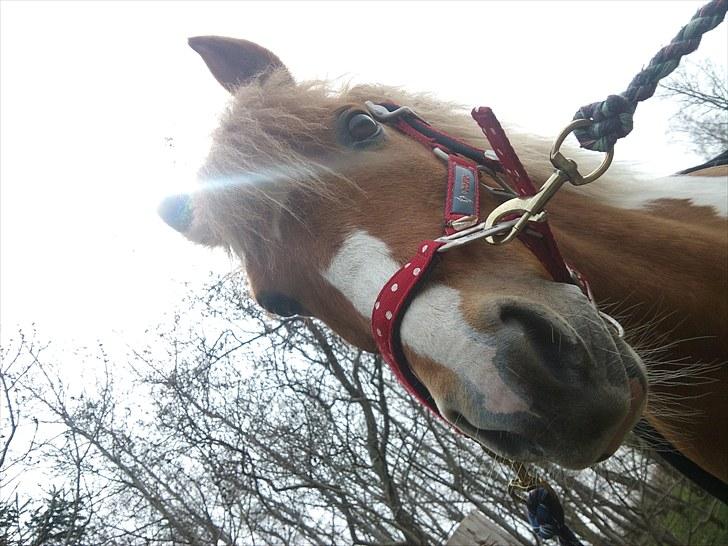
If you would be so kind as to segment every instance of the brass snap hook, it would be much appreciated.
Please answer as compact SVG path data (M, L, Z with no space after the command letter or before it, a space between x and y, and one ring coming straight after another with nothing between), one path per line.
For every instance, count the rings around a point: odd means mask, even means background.
M566 137L576 129L581 128L594 122L590 120L580 119L572 122L563 129L554 142L550 154L550 161L555 168L554 172L535 195L529 196L517 197L507 201L494 209L487 218L485 222L485 229L492 228L500 222L518 217L517 223L504 235L497 235L486 237L488 243L497 245L506 243L514 239L526 226L530 222L536 222L545 220L545 206L567 180L574 185L583 185L594 181L604 174L611 164L614 156L614 149L609 150L602 162L595 170L585 176L580 175L576 162L563 156L559 150Z

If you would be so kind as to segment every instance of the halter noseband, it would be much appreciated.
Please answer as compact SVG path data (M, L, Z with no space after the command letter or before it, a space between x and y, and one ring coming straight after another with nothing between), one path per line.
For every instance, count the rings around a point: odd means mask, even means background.
M379 121L388 124L429 148L447 164L448 174L443 236L420 242L415 255L388 280L378 295L371 317L372 333L380 352L398 379L410 393L437 415L442 417L431 394L413 372L404 354L400 336L400 325L410 303L444 252L481 238L496 244L517 236L537 258L555 281L577 285L590 301L594 301L588 283L577 271L568 266L560 252L542 209L545 202L569 177L560 170L545 183L541 191L537 190L522 165L491 109L486 107L474 109L471 114L492 146L498 160L493 159L489 154L431 126L409 108L389 103L366 102L369 112ZM499 188L483 185L485 190L499 198L525 204L512 209L503 209L505 203L496 209L485 222L480 222L480 171L486 172L499 184ZM552 191L540 205L541 209L529 208L532 199L537 199L545 189ZM613 319L600 313L621 334L621 326ZM611 160L609 156L600 169L606 168ZM564 159L564 167L577 167ZM555 155L552 150L552 163Z

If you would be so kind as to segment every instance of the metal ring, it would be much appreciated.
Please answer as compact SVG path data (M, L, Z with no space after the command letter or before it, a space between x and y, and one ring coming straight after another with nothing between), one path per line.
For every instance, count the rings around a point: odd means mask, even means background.
M555 140L550 153L550 160L554 165L554 159L564 141L567 136L577 129L588 127L595 122L590 119L579 119L573 121L565 127ZM593 171L587 175L582 177L582 180L576 185L583 185L594 181L604 174L610 166L614 156L614 146L606 152L606 155L601 164Z
M614 328L619 338L624 338L625 331L622 325L615 319L609 315L600 310L597 311L604 321L605 321Z

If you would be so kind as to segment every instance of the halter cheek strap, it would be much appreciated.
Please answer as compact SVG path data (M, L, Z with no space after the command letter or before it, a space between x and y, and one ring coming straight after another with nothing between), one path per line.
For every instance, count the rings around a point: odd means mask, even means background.
M448 175L443 228L444 238L421 241L415 255L390 278L381 290L374 305L371 318L372 334L380 352L398 379L411 394L438 416L442 417L432 395L412 370L404 354L400 333L401 323L410 304L445 251L450 240L465 239L479 222L480 200L479 167L503 174L520 197L533 195L537 192L490 107L473 110L472 115L489 141L498 158L498 162L486 157L484 152L433 128L410 110L388 103L375 105L368 103L369 110L381 121L390 122L395 128L436 152L440 156L447 159ZM532 224L519 235L520 240L532 251L555 281L576 284L591 299L589 287L583 277L567 266L559 250L548 224L544 221ZM490 229L494 234L513 224L514 219L504 219L503 225Z

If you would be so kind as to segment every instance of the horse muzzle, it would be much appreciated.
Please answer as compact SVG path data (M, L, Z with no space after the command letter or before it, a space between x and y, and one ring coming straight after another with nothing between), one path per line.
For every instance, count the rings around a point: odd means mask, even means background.
M503 456L522 461L546 460L571 468L583 468L613 453L638 419L644 407L647 392L645 376L641 361L631 348L614 334L589 301L575 307L573 301L568 302L569 315L548 307L518 298L506 298L484 305L482 325L495 337L497 350L492 362L500 378L513 394L525 402L526 410L505 414L482 410L482 389L467 380L439 406L443 416L462 431Z

